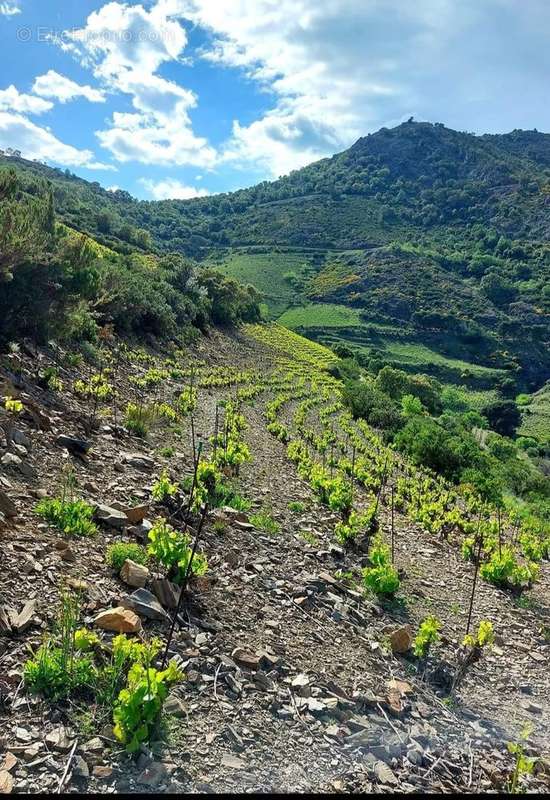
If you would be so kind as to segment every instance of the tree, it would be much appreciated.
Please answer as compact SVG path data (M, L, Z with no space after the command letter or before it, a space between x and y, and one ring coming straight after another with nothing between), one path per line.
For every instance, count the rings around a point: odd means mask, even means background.
M507 305L515 300L517 295L517 291L512 283L501 275L495 272L491 272L483 276L480 285L480 289L491 302L498 306L502 306Z
M492 430L504 436L513 437L521 421L521 414L516 404L513 400L503 400L494 402L484 407L481 412L488 422Z

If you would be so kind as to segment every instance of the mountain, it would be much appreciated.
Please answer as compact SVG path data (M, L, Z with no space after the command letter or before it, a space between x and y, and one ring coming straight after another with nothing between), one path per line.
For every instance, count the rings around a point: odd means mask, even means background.
M40 177L52 181L57 211L66 224L91 234L101 243L121 252L136 250L178 251L255 285L265 296L267 314L312 337L345 345L366 358L377 358L411 371L423 370L452 383L486 391L511 374L520 389L537 390L550 376L550 135L531 131L479 136L451 130L440 124L410 122L360 138L350 149L273 181L232 193L186 201L139 202L123 191L108 192L75 176L18 158L2 159L22 171L30 192Z

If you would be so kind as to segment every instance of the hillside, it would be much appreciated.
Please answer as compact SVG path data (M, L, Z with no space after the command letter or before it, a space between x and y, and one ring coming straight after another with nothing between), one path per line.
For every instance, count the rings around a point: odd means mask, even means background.
M56 207L63 221L119 251L179 251L256 286L263 292L269 317L277 318L291 307L304 307L297 329L309 336L326 338L324 304L360 311L359 324L344 325L345 311L338 312L343 324L330 325L329 340L349 345L357 352L381 354L385 362L413 371L420 367L444 381L478 390L488 381L470 380L467 369L506 370L516 381L518 391L536 391L550 376L550 314L549 135L531 131L517 131L504 135L474 136L427 123L410 122L359 139L349 150L301 169L281 179L232 193L189 201L138 202L122 191L111 193L71 175L14 157L0 161L17 167L31 192L40 176L53 182ZM402 356L404 346L410 351L410 358ZM464 371L456 361L469 362Z
M490 619L496 639L466 671L464 681L449 694L458 663L473 650L460 646L467 628L475 569L461 554L464 532L479 513L456 490L414 469L387 449L375 431L348 415L341 403L341 384L327 372L337 361L331 352L277 327L251 326L234 333L213 332L184 349L161 353L104 342L98 366L75 360L62 347L23 348L4 357L0 374L3 391L22 402L2 457L0 536L4 580L0 598L1 786L8 792L370 792L503 792L512 780L514 761L505 744L522 740L526 756L538 759L532 775L520 773L519 786L535 793L548 790L549 675L547 671L549 575L546 560L532 589L513 592L479 577L474 596L471 630ZM166 579L168 562L153 556L120 574L107 561L111 546L132 546L135 560L159 516L201 538L196 552L208 571L191 579L168 653L186 674L172 688L153 739L130 758L113 733L111 710L101 686L111 661L115 630L139 631L135 642L157 636L166 643L178 587ZM343 519L337 503L323 497L305 460L306 450L316 467L353 486L353 506L368 514L376 497L378 528L400 579L392 596L364 593L364 568L372 563L372 537L343 545L334 536ZM32 689L31 655L51 637L49 647L76 630L85 650L70 650L82 674L91 657L99 676L79 687L77 674L66 698L51 674L45 686ZM93 511L94 531L61 530L38 502L61 496L83 499ZM185 511L191 504L194 462L198 457L221 465L208 489L210 509L203 528L196 508L189 523ZM410 642L424 620L436 616L443 627L423 657L413 654ZM128 402L165 409L139 433L124 417ZM516 540L517 528L502 517L502 546ZM97 403L84 386L109 386ZM68 618L62 587L77 602ZM533 723L525 741L518 738L526 722ZM228 401L237 405L241 419L233 417ZM47 698L55 684L62 696Z
M445 276L435 256L409 243L378 245L363 250L291 253L293 274L283 273L278 299L283 325L261 322L259 292L211 267L220 251L199 264L179 253L156 250L144 230L127 249L114 237L97 240L79 232L56 207L57 185L31 181L28 164L0 172L0 553L4 579L0 593L0 792L373 792L546 790L549 778L549 640L550 472L544 420L546 391L515 396L511 352L494 359L488 337L497 319L467 282L439 285L429 275ZM488 327L485 334L463 321L441 339L442 303L469 306ZM256 282L266 292L288 253L261 255ZM538 350L520 325L511 341L534 361ZM235 273L245 279L255 256L232 252ZM521 436L519 406L529 409L534 427ZM313 337L334 338L332 350L289 328L308 328ZM407 303L416 300L428 308L407 319ZM364 298L379 311L369 320ZM396 277L405 263L409 280ZM387 351L403 369L387 364ZM291 304L302 291L304 305ZM417 322L425 333L415 341Z

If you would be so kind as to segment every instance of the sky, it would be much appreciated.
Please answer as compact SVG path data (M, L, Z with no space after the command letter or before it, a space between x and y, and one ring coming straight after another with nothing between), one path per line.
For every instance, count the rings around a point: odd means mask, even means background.
M550 131L550 0L142 0L138 2L103 2L99 0L0 0L0 149L19 149L23 156L64 168L111 189L121 188L142 199L190 198L231 190L272 179L350 146L359 137L413 117L476 133L498 133L520 128Z

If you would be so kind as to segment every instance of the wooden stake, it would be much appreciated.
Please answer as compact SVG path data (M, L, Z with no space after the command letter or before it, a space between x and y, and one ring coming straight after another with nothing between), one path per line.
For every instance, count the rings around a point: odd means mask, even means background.
M478 548L475 563L474 579L473 580L469 608L466 632L466 636L469 634L473 609L476 584L480 565L481 557L481 553L483 542L483 534L480 535L480 524L478 525ZM481 524L481 516L480 518L480 522Z

